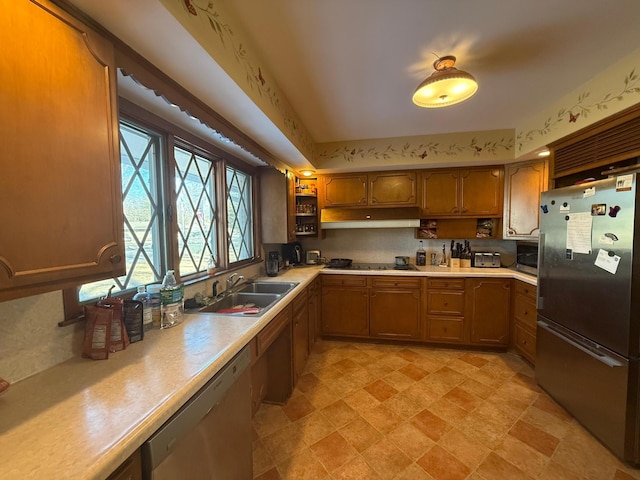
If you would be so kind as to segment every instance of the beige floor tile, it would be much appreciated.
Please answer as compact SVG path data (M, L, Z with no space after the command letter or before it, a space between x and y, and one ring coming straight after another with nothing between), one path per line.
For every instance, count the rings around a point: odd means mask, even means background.
M465 480L471 472L471 469L455 457L438 445L436 445L431 449L422 457L416 463L436 480Z
M349 443L352 446L360 453L383 438L382 434L362 417L359 416L340 429L339 432Z
M351 459L348 463L334 471L330 477L334 480L383 480L367 463L362 456L358 456Z
M381 404L360 414L375 428L383 434L387 434L399 425L403 420L401 417L393 412L383 404Z
M381 403L369 393L362 389L360 389L344 397L343 400L352 408L359 412L373 408L377 406Z
M413 461L424 455L434 445L434 441L425 434L418 428L410 423L404 422L395 429L390 432L387 437L391 442Z
M398 475L412 464L412 460L399 450L389 439L385 438L370 447L362 453L362 456L371 467L385 480L390 480Z
M316 411L305 417L294 422L299 425L303 442L307 445L313 444L332 433L335 431L335 427L321 412L316 410Z
M435 442L436 442L448 431L453 427L446 421L435 414L428 409L426 409L411 418L411 424L413 425Z
M535 478L539 476L544 471L550 460L548 456L546 456L530 447L529 445L510 435L506 435L501 444L493 451L524 472Z
M393 387L383 380L376 380L376 381L364 387L364 390L371 394L375 398L381 402L383 402L397 393L399 391Z
M287 416L285 415L280 406L265 404L263 403L256 413L253 419L253 426L259 437L262 438L291 423Z
M306 446L303 440L302 430L300 424L290 424L277 431L261 439L266 450L273 459L277 463L305 448Z
M358 416L358 413L343 400L339 400L321 409L321 413L325 416L334 427L338 428L345 425Z
M477 471L481 476L483 478L487 480L530 480L534 477L528 475L517 467L492 451L478 468Z
M329 480L330 478L328 471L325 468L314 456L310 449L304 449L296 454L287 458L279 463L277 468L282 480Z
M252 421L254 480L324 480L349 479L440 480L462 478L478 480L533 478L540 480L640 480L640 470L620 462L535 384L535 370L512 353L472 352L419 346L383 345L354 342L323 341L314 345L306 368L286 406L262 404Z
M443 435L437 443L455 457L461 461L472 470L475 470L487 456L490 451L486 446L470 438L457 428L454 428Z
M337 432L335 432L309 447L327 471L331 472L346 464L349 461L356 456L358 452L350 445L344 437Z

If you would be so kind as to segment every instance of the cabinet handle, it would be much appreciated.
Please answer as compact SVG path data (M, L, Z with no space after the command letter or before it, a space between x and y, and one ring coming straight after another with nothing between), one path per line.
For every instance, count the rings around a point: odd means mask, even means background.
M121 255L111 255L113 256L109 257L109 261L113 264L115 264L120 263L122 259Z
M524 345L526 345L527 341L526 340L522 340L521 344L522 343Z
M448 306L448 302L444 302L444 304L443 302L444 306Z

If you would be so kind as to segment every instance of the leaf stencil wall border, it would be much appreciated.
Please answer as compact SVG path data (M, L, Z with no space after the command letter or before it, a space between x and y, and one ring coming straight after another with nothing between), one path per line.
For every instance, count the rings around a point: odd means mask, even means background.
M477 135L463 143L458 142L448 143L435 140L426 142L424 136L414 142L405 140L401 145L395 144L391 141L385 145L377 146L371 145L366 147L366 141L358 142L350 142L340 146L329 147L319 151L315 158L319 160L330 160L341 158L348 163L352 163L358 159L365 160L370 159L383 160L391 160L400 158L405 159L424 160L428 157L437 156L453 157L457 156L476 157L495 157L501 152L511 152L514 147L514 137L503 136L495 140L478 140Z
M231 51L237 63L244 69L245 75L244 80L249 89L261 99L266 99L281 117L283 126L290 137L310 160L313 156L314 142L304 126L288 104L282 100L278 88L272 85L262 68L253 64L248 57L246 48L241 41L237 39L233 29L224 19L216 8L213 1L191 0L177 0L186 10L190 17L204 16L207 20L210 27L222 48L226 51Z
M615 91L609 92L605 94L597 101L589 103L591 92L585 91L578 94L576 100L572 105L559 108L556 115L548 117L540 128L530 130L526 132L519 132L517 136L518 152L521 153L525 142L530 142L539 137L547 136L564 122L579 124L577 123L588 118L593 109L598 111L607 110L611 102L618 101L623 101L631 95L640 95L640 76L634 67L624 78L621 86Z

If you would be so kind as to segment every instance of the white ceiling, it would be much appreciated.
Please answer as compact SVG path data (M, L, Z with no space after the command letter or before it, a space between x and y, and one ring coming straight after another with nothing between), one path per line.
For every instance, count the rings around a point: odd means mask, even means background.
M620 59L640 48L640 0L220 0L237 16L263 62L317 143L337 141L515 128ZM277 156L302 169L308 162L247 97L187 35L157 0L69 0ZM433 71L434 54L458 56L457 67L474 75L480 84L477 94L466 102L442 109L422 109L412 104L411 97L416 86ZM207 0L189 0L206 7Z
M321 142L514 128L526 118L579 86L603 69L640 47L640 0L242 0L234 0L226 3L238 16L259 50L259 54L316 141ZM458 58L456 66L474 75L479 84L479 92L465 103L443 109L423 109L412 104L411 97L418 84L433 71L434 52L440 56L452 54Z

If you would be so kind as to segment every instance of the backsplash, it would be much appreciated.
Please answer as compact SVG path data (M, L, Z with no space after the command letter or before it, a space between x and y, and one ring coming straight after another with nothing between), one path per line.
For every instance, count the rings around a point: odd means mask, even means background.
M384 263L393 263L396 255L405 255L410 257L410 263L415 263L415 255L419 245L419 239L415 238L415 228L397 228L393 229L377 229L325 230L323 239L304 238L301 242L304 250L313 249L319 249L324 258L350 258L357 262ZM508 267L515 262L516 250L516 241L477 239L468 239L470 243L472 251L501 252L503 265ZM437 239L433 240L422 240L429 260L431 252L441 255L443 242L446 246L447 255L449 255L451 239ZM463 238L456 238L456 242L462 242Z
M4 302L0 302L0 377L13 383L43 371L76 356L80 356L84 334L84 322L65 327L58 327L57 323L65 319L61 290L44 294ZM186 298L193 297L195 293L200 292L210 296L213 279L205 282L186 287L185 292ZM248 278L265 276L263 263L241 269L237 271ZM220 283L219 292L225 289L224 285L227 275L215 277Z

